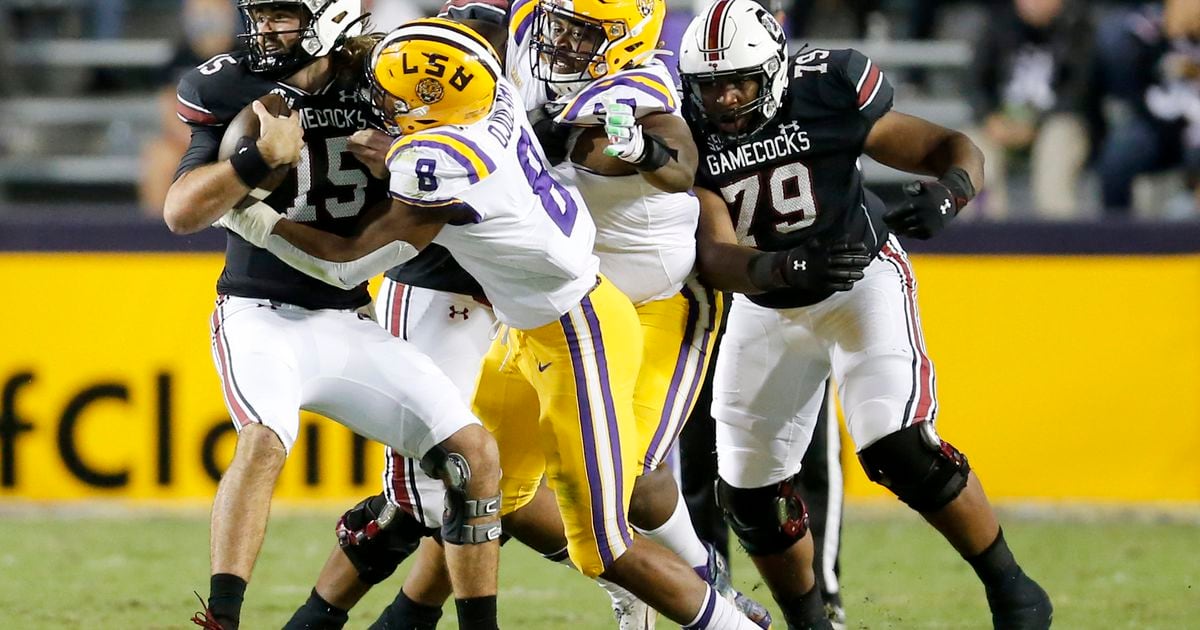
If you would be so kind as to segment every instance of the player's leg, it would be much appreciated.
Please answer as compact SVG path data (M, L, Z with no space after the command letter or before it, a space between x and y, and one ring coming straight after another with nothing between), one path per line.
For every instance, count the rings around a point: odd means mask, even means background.
M933 426L938 412L933 365L925 351L916 299L916 281L904 250L892 238L867 271L867 277L846 298L846 305L835 319L830 319L828 335L838 341L832 358L850 433L857 445L859 458L869 477L889 489L939 530L974 569L984 584L996 628L1048 628L1053 611L1048 596L1035 581L1025 575L1008 548L997 519L979 481L962 453L938 436Z
M336 525L339 544L330 554L308 599L284 626L285 630L339 630L348 620L348 612L371 587L390 576L403 561L416 550L421 540L437 533L437 529L429 527L387 498L383 493L364 499L344 514Z
M841 463L841 435L834 398L836 394L829 381L823 387L824 399L817 417L812 441L804 456L798 481L809 515L809 524L814 544L814 571L828 615L836 630L845 627L846 619L840 592L840 548L844 487Z
M404 583L394 599L380 614L374 623L370 626L371 630L384 630L400 628L408 630L434 630L441 617L444 602L452 596L453 592L442 543L431 537L423 540L414 558L414 562Z
M227 630L238 628L244 592L265 536L272 494L287 454L295 440L299 425L300 379L289 337L305 327L303 323L288 325L266 301L221 296L211 320L212 349L226 403L239 434L233 460L220 481L212 507L210 537L211 581L206 613Z
M555 489L567 534L569 556L576 567L591 577L601 576L624 587L668 617L688 627L742 629L758 628L698 577L688 565L666 549L643 539L634 542L626 514L636 468L628 463L637 460L632 435L636 435L632 401L642 349L637 315L627 298L605 280L594 291L558 321L535 330L513 333L518 345L513 359L536 389L541 407L538 436L545 454L547 476Z
M640 305L637 311L643 334L643 356L634 393L634 410L642 440L638 447L643 453L643 472L635 482L629 513L631 523L638 533L676 553L724 597L736 602L745 615L765 626L770 626L770 615L767 609L734 589L725 557L703 543L693 527L688 509L671 470L662 464L675 442L694 406L712 354L716 335L724 318L725 303L720 293L691 280L676 296Z
M362 435L390 445L400 452L418 459L426 472L444 483L447 517L442 527L462 627L491 627L495 622L496 564L498 559L498 498L499 464L494 441L473 416L447 376L412 344L396 339L371 322L341 313L328 313L324 320L338 342L326 344L317 339L316 350L326 359L321 365L337 367L312 373L306 378L304 407L338 420Z
M714 374L714 404L719 475L717 497L733 530L767 584L790 626L801 628L829 628L813 568L813 544L806 509L798 489L798 474L821 406L829 365L826 347L809 328L810 309L777 310L758 307L742 296L735 296Z
M309 600L295 614L289 624L298 628L341 628L331 624L330 619L343 617L371 587L389 576L419 542L420 536L431 534L440 528L444 504L444 489L441 482L425 475L415 461L397 454L389 447L384 447L383 499L400 509L380 540L352 547L339 543L324 566ZM377 322L393 336L408 341L427 354L437 353L439 367L452 380L466 401L470 399L483 355L489 344L488 334L495 319L491 309L470 297L401 284L386 278L382 281L375 305ZM440 618L443 599L425 611L418 601L402 611L413 616L395 619L396 625ZM410 522L430 529L423 535ZM353 519L354 507L341 518ZM447 577L444 589L450 589Z

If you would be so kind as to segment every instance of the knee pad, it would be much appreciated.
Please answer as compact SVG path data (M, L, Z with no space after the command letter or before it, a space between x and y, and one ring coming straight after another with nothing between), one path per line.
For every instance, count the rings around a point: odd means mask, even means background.
M748 554L756 556L773 555L781 553L805 536L808 530L808 516L806 507L798 491L796 475L781 482L761 488L743 489L730 486L722 479L717 480L717 502L724 512L727 521Z
M381 494L364 499L344 514L337 524L336 531L341 549L357 571L359 579L368 584L374 585L389 577L403 560L415 551L422 537L433 535L437 530L424 526L411 515L392 504Z
M925 513L938 511L956 498L966 486L970 469L966 456L938 436L932 422L925 421L913 425L879 439L859 453L859 460L869 479L887 488L914 510Z
M471 477L470 467L465 457L439 445L432 448L421 460L420 464L423 471L432 477L442 480L446 487L445 510L442 529L442 538L445 542L458 545L488 543L501 537L500 511L501 495L474 499L468 496L467 487ZM467 519L490 517L486 522L474 525L467 524Z

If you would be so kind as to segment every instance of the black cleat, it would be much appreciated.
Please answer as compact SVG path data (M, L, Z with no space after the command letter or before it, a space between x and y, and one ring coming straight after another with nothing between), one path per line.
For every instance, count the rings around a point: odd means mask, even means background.
M1053 608L1049 595L1035 582L1026 576L1022 575L1024 583L1020 586L1016 597L1007 597L1004 602L995 600L989 595L989 606L992 610L993 630L1048 630L1051 626L1053 615Z

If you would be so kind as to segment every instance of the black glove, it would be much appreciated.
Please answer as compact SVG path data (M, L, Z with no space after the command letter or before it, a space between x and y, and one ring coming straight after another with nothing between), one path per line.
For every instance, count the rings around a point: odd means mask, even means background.
M547 158L552 166L557 165L565 160L567 156L567 143L571 130L571 126L560 124L554 121L554 117L563 109L562 105L551 102L528 112L529 121L539 142Z
M905 185L903 190L909 198L883 216L884 221L892 231L900 235L924 240L930 238L945 228L967 202L974 196L975 192L968 175L962 169L953 168L938 181L916 181Z
M863 242L849 243L836 243L827 247L801 246L778 252L764 252L751 259L749 269L751 284L764 291L787 287L810 291L845 291L851 289L854 283L864 277L863 269L870 263L871 257Z

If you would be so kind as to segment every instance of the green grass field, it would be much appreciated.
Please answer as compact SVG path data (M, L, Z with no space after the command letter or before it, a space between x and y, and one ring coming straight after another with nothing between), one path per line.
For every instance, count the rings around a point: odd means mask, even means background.
M16 508L0 510L0 628L185 628L198 603L191 591L207 592L207 515L201 511L165 512ZM1027 571L1041 581L1056 601L1056 628L1085 630L1117 628L1160 629L1200 628L1200 520L1196 512L1170 513L1071 510L1066 516L1043 508L1035 512L1005 510L1006 535ZM981 589L969 567L923 522L905 510L851 505L844 534L843 589L852 628L986 629L990 627ZM278 508L246 600L243 629L279 628L305 598L333 542L332 526L340 510L332 505L308 509ZM504 628L594 630L614 628L603 593L577 574L547 563L514 542L503 550L500 613ZM350 628L365 628L400 586L398 576L369 595L352 615ZM740 587L766 601L769 597L741 551L732 558ZM451 607L441 627L456 628Z

